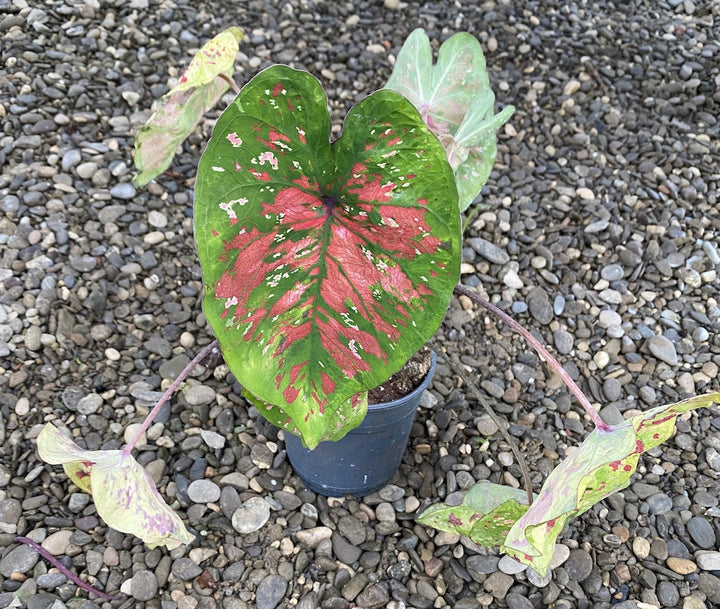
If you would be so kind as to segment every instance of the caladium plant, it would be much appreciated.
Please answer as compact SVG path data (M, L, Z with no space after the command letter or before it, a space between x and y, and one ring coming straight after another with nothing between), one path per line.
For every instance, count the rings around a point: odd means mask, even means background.
M496 151L496 131L512 114L511 106L493 116L493 100L479 43L469 34L457 34L442 45L434 67L427 35L416 30L404 45L386 89L372 94L349 112L341 138L332 142L327 101L316 78L284 66L270 67L249 82L219 119L198 170L195 215L196 236L206 290L204 308L228 364L261 414L287 432L300 434L307 445L338 439L363 420L367 406L367 390L383 381L432 335L441 321L458 278L460 261L460 212L466 209L487 179ZM549 477L537 497L498 485L482 484L470 491L461 506L436 505L425 512L419 521L442 530L456 532L486 546L495 546L544 574L548 567L556 538L568 521L629 482L641 454L671 436L677 415L720 401L720 392L653 409L616 426L606 425L564 370L527 330L518 329L577 395L597 429ZM76 486L94 495L99 515L114 528L140 536L147 544L172 548L193 539L178 517L165 505L150 479L129 454L159 410L191 370L213 349L215 342L199 353L167 390L133 439L120 451L85 451L49 423L37 439L41 458L62 466ZM192 130L201 115L222 93L231 73L240 33L233 27L203 47L175 89L171 91L136 140L137 184L147 183L168 166L175 146ZM510 324L518 324L465 288L458 288Z
M349 111L341 137L332 143L328 104L320 84L311 74L275 65L252 78L218 120L198 168L195 207L195 233L206 289L204 311L222 348L226 362L245 389L270 406L259 410L274 422L290 419L288 430L297 432L310 449L323 439L340 437L363 419L352 412L366 402L352 397L382 383L397 370L432 336L442 320L460 274L460 222L455 181L443 148L414 108L402 95L385 89L372 94Z
M416 29L407 39L397 57L393 71L386 87L402 94L410 100L420 112L424 120L442 143L455 174L459 195L459 209L464 212L477 196L488 179L497 154L496 132L509 119L515 110L512 106L508 106L496 115L493 110L495 98L490 86L483 53L479 41L469 33L457 33L443 43L439 49L437 63L433 66L430 42L423 29Z

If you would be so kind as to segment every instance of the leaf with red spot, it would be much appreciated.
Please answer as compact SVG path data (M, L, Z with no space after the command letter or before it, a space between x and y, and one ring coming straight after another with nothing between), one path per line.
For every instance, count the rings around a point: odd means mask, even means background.
M134 162L138 172L133 181L138 186L144 186L168 168L174 156L176 147L188 137L207 110L213 107L228 88L228 82L219 75L232 76L235 58L239 49L238 43L244 35L237 27L230 27L209 41L196 53L175 87L155 103L153 113L146 123L136 135Z
M576 450L551 472L542 488L537 500L512 528L502 549L519 561L529 565L542 575L546 573L553 553L555 540L569 520L583 513L599 501L628 485L637 465L640 455L668 439L674 431L676 417L691 410L709 406L720 401L720 392L690 398L678 403L657 407L610 428L610 432L593 431Z
M460 222L454 178L442 147L406 98L384 89L366 98L349 112L341 138L331 143L327 101L318 81L308 73L274 65L251 80L219 119L198 167L195 208L195 230L205 286L204 312L219 340L226 362L243 386L260 399L279 407L292 421L308 447L314 447L326 433L328 422L347 399L382 383L418 350L439 326L460 273Z
M499 546L503 544L511 527L528 509L526 492L518 489L484 482L476 485L467 493L461 505L455 506L444 504L436 504L426 509L418 519L419 523L444 531L466 536L484 547Z
M407 97L420 112L423 118L442 143L455 174L459 195L460 210L464 211L479 193L489 176L497 154L496 132L512 115L515 109L510 106L493 115L494 95L490 87L481 46L475 37L466 32L455 34L440 46L436 65L432 66L432 52L428 37L422 29L416 29L406 40L397 57L393 71L386 88L397 91Z

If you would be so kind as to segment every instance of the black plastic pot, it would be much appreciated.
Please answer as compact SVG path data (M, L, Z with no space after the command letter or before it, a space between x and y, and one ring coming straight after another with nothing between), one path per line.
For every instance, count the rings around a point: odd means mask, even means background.
M385 403L370 405L366 417L361 424L337 442L322 442L312 451L304 447L297 436L285 433L285 441L288 457L296 472L308 488L322 495L336 497L348 494L364 496L376 491L388 483L401 463L411 428L422 394L432 381L436 366L436 355L432 353L431 367L422 384L411 393L400 399Z

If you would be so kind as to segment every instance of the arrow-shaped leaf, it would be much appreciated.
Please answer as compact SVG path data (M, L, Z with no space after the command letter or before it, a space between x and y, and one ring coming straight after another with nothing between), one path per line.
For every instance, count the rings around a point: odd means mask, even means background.
M551 473L534 503L513 527L504 543L503 550L517 560L532 567L542 575L546 574L552 555L556 539L568 521L584 512L597 502L628 485L641 454L663 442L673 434L676 416L690 410L709 406L720 401L720 392L690 398L678 403L658 407L636 416L606 432L593 431L580 446Z
M511 116L514 109L508 106L499 114L493 115L494 95L490 89L483 53L479 42L470 33L457 33L440 46L437 65L432 66L432 53L428 37L422 29L417 29L408 37L399 53L391 77L385 87L403 94L414 104L428 125L442 142L454 171L458 188L460 210L464 211L478 194L488 178L497 154L496 132Z
M176 86L154 104L154 112L136 136L134 162L139 174L133 179L136 186L144 186L168 168L174 156L176 147L188 137L207 110L214 106L227 89L229 84L219 75L232 76L234 63L243 34L237 27L231 27L209 41L196 53Z
M55 465L62 464L68 476L81 489L92 494L98 514L110 526L117 530L140 537L150 548L162 545L170 549L193 542L194 536L188 532L179 517L163 500L150 477L131 455L125 455L119 450L89 451L81 448L51 424L47 424L37 438L38 453L45 462Z
M242 385L260 399L278 406L291 418L307 446L314 447L328 430L327 420L349 397L381 384L420 348L440 324L459 274L460 225L453 174L441 146L410 103L395 92L382 90L365 99L348 113L341 138L330 144L330 123L326 99L318 81L309 74L276 65L252 79L218 121L198 169L195 209L195 230L206 289L204 309L229 366Z

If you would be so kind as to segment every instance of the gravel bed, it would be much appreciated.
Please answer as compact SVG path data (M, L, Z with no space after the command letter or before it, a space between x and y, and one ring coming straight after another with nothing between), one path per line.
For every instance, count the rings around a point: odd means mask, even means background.
M559 540L551 574L545 578L457 537L418 526L413 518L434 501L457 501L479 479L518 485L520 470L489 419L443 364L417 418L403 465L390 485L369 498L326 499L306 490L287 463L282 436L241 399L225 364L201 366L157 421L136 456L199 539L189 549L155 550L102 524L89 497L70 485L60 469L40 463L33 443L44 421L60 420L90 449L118 448L174 376L211 338L201 311L201 277L192 239L193 178L204 135L198 129L170 169L145 191L132 187L132 138L151 106L202 43L230 24L245 30L237 78L241 82L277 61L313 71L326 85L336 129L350 105L385 82L404 37L422 25L435 43L465 29L482 40L499 105L514 104L518 111L500 135L498 161L466 238L462 279L511 312L551 346L610 422L628 413L720 387L720 280L720 4L699 0L430 2L283 0L149 2L145 0L0 0L0 608L276 609L419 608L708 608L720 606L720 411L717 407L683 417L672 440L643 456L634 482L572 523ZM530 459L535 488L591 428L581 410L523 342L462 299L454 300L437 339L463 359ZM31 536L87 581L120 598L103 602L68 581L27 546L13 544L15 535Z

